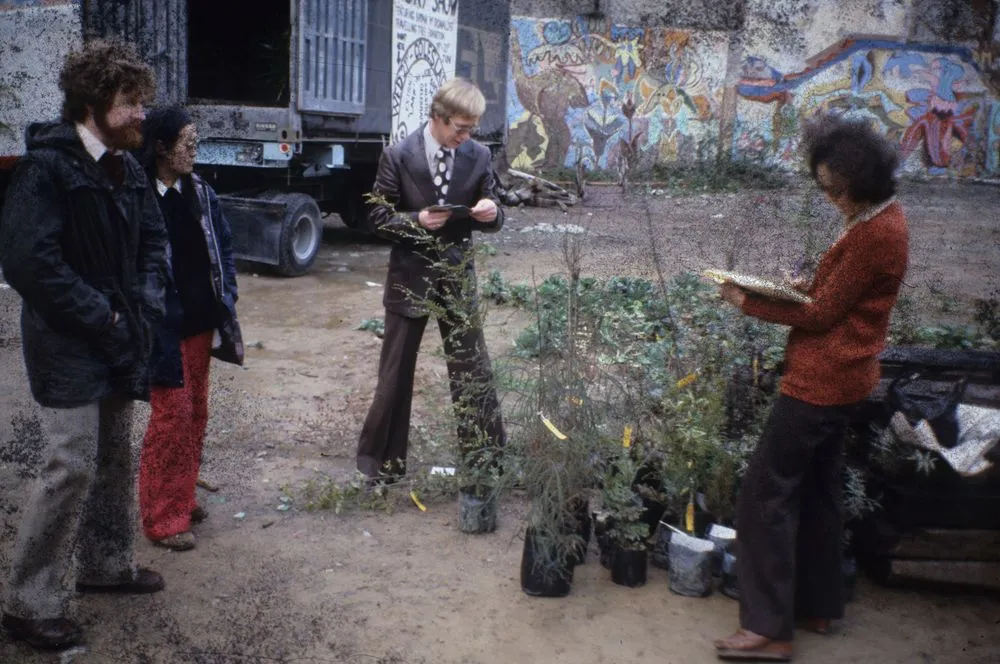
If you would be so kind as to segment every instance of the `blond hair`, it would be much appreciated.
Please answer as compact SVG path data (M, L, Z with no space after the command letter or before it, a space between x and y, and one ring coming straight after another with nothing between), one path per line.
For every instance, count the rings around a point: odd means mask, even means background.
M448 118L455 116L478 118L482 116L486 109L486 101L484 96L475 84L461 77L455 77L443 83L436 92L432 100L429 114L431 118L439 117Z

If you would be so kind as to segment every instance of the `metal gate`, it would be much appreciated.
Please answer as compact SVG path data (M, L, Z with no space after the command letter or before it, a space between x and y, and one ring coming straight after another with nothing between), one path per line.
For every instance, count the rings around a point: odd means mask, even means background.
M299 16L298 85L298 110L317 113L363 115L365 111L365 92L367 61L367 24L368 0L300 0Z

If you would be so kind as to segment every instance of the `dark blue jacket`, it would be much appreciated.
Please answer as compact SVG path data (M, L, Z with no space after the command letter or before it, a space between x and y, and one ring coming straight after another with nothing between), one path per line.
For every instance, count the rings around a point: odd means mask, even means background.
M235 305L238 298L235 264L232 249L231 230L228 222L221 211L216 193L206 182L195 173L185 181L185 185L193 187L198 206L191 211L200 223L205 239L210 261L213 290L219 306L228 309L229 314L235 317ZM153 384L160 387L183 387L183 372L181 350L183 313L180 298L171 277L167 286L165 318L155 331L151 364ZM172 253L167 249L171 276L175 269L184 269L173 264Z
M45 407L75 407L96 401L115 391L122 391L134 398L148 399L151 331L163 315L167 233L155 196L138 162L126 153L124 184L115 189L105 172L86 151L72 123L34 123L27 131L27 151L14 170L0 221L0 261L5 279L22 296L22 341L27 374L34 398ZM119 313L118 323L112 326L112 311Z

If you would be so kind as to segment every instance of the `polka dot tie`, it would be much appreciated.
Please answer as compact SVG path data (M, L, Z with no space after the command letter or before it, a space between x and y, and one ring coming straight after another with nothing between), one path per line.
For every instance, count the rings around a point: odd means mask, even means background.
M433 180L437 200L437 204L441 205L445 204L451 177L452 159L452 150L441 148L435 153L435 166Z

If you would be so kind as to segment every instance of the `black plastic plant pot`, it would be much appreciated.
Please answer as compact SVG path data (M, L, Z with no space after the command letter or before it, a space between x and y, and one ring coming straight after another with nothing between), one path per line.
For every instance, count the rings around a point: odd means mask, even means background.
M556 564L546 564L546 558L552 559L556 556L545 556L533 528L529 527L526 531L522 556L520 574L522 590L528 595L538 597L563 597L569 594L573 576L573 567L569 565L563 567Z
M668 526L668 522L661 521L654 532L654 543L650 563L654 566L662 569L669 570L669 545L672 532Z
M639 587L645 585L647 578L647 553L646 549L638 550L632 550L615 547L611 564L611 580L616 584L628 587Z
M568 562L572 565L579 565L584 564L591 537L592 529L592 524L589 512L589 506L586 500L580 499L573 503L571 507L574 520L574 532L579 538L579 543L575 550L570 554Z
M739 590L737 572L737 561L736 556L729 552L723 553L722 576L720 588L723 595L735 600L739 600Z
M600 555L600 563L605 569L610 569L613 549L613 545L608 534L614 528L614 520L607 512L595 511L593 515L594 521L594 532Z
M649 529L649 532L653 532L666 513L667 509L666 503L645 497L641 498L644 509L642 516L642 521L646 523Z
M484 497L473 487L465 487L459 490L459 507L458 511L459 531L470 534L489 533L495 531L497 526L498 499L495 494L489 493Z

